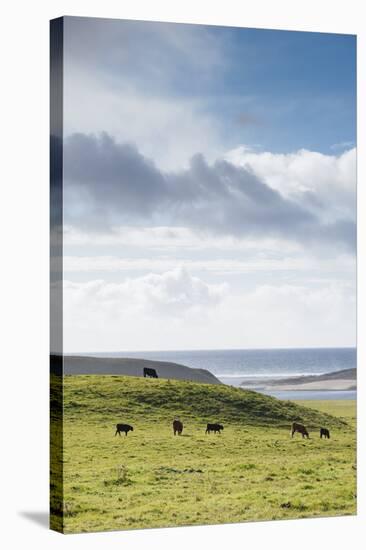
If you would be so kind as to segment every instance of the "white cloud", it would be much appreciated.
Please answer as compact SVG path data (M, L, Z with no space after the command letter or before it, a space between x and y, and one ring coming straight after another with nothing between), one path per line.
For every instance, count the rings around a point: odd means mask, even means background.
M66 281L64 283L65 302L67 307L81 306L97 311L99 306L105 307L116 316L122 314L126 310L136 310L151 314L157 313L175 316L180 316L188 310L193 310L197 311L217 305L224 296L227 290L227 285L223 284L215 285L207 283L197 277L191 276L185 268L179 267L160 274L153 273L133 279L128 279L120 283L113 283L97 280L81 283ZM68 318L72 318L72 313L68 310Z
M353 258L348 255L343 255L330 259L310 258L299 255L291 257L285 255L281 258L267 257L263 253L242 259L229 258L185 259L181 264L191 272L209 272L225 274L238 274L258 272L275 272L279 271L294 272L299 275L303 272L319 273L328 272L332 269L336 270L338 274L351 274L355 267ZM177 259L173 257L139 258L108 256L64 256L63 263L64 272L68 273L107 272L128 272L137 271L148 272L152 270L156 272L163 272L169 270L174 270L177 264Z
M351 346L355 345L356 331L356 301L354 284L336 281L312 285L310 281L305 285L299 285L283 284L278 286L270 285L263 285L256 288L254 292L245 294L239 299L227 300L217 313L222 318L221 323L230 319L233 328L232 343L240 347L298 347Z
M301 204L321 216L324 221L329 222L346 218L355 219L356 199L356 148L348 150L338 156L303 150L286 154L277 154L269 152L255 152L245 147L241 146L225 154L225 158L234 164L249 169L272 188L277 190L284 196Z
M224 38L207 27L71 18L65 22L65 60L64 83L65 115L65 154L64 221L71 225L64 227L64 269L71 280L64 283L65 345L68 351L139 349L337 345L353 345L355 330L355 289L352 283L355 271L355 230L356 150L347 142L331 146L334 156L303 150L283 155L242 146L225 153L240 136L251 135L249 126L263 121L252 110L261 99L228 93L226 76L234 53L228 29ZM257 131L252 138L261 142Z
M100 132L106 130L120 141L137 143L144 155L154 159L163 170L182 168L197 151L203 151L208 158L223 150L215 115L207 113L207 96L202 97L202 87L227 68L230 61L224 53L225 43L208 28L195 26L127 21L99 20L71 18L65 20L64 109L64 127L66 135L73 132ZM189 85L189 94L177 93L176 83L182 76ZM195 83L200 83L195 94Z
M101 248L114 247L125 248L131 246L135 249L171 251L175 252L179 250L198 251L213 249L217 251L247 252L254 251L263 256L268 252L272 255L280 250L282 256L303 250L296 242L262 237L260 249L258 251L258 239L237 237L229 235L213 235L209 233L193 230L189 227L171 226L116 226L107 232L100 231L96 234L74 226L64 225L63 236L63 244L70 252L76 247L82 246L84 251L86 247Z
M355 296L353 284L335 281L327 284L310 281L306 284L259 285L252 290L241 291L231 289L226 285L210 285L180 268L160 275L154 274L114 284L99 280L83 283L66 282L64 289L65 311L65 351L173 349L338 346L351 346L355 344Z
M245 153L233 163L222 159L210 164L200 153L193 157L187 170L164 173L148 158L144 157L134 145L118 142L106 133L97 136L78 133L68 137L64 146L64 172L66 180L64 195L66 223L88 228L93 232L112 230L117 225L185 225L200 233L241 237L281 238L298 242L306 246L343 246L353 252L355 248L355 181L351 173L355 163L351 152L338 158L305 151L292 155L283 155ZM248 154L252 160L250 165L245 159ZM261 172L258 176L252 167ZM238 166L239 160L245 166Z
M123 94L104 89L99 82L87 76L81 82L80 78L70 77L70 90L66 89L65 100L68 107L65 113L65 134L69 135L82 129L84 133L99 133L108 128L108 132L121 142L138 143L140 151L146 156L154 159L163 170L174 170L186 167L191 157L198 151L203 151L210 161L224 150L219 135L219 127L213 116L206 112L204 103L198 99L184 98L156 97L134 89L124 89Z

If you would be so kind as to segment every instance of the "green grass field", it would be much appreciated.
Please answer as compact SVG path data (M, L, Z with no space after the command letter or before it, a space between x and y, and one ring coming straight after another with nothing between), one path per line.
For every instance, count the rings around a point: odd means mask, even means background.
M334 415L338 418L342 419L354 427L356 427L356 400L325 400L323 401L296 401L299 405L306 406L310 407L319 411Z
M76 532L220 523L353 514L356 510L356 457L355 410L353 401L304 402L300 404L281 401L249 391L223 386L117 376L66 376L64 383L64 488L62 509L53 502L53 525L67 533ZM310 430L310 440L304 440L298 435L291 440L289 427L294 419L304 422ZM114 436L117 421L132 424L135 430L127 436ZM222 435L205 435L206 424L210 421L225 424ZM184 435L173 437L172 422L177 415L184 423ZM331 440L319 440L320 425L330 427Z

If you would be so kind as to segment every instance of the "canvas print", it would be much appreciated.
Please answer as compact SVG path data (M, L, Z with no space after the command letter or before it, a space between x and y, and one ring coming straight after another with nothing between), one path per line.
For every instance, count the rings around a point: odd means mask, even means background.
M356 37L351 35L75 17L65 17L51 21L51 437L50 524L57 532L72 533L349 515L356 514Z

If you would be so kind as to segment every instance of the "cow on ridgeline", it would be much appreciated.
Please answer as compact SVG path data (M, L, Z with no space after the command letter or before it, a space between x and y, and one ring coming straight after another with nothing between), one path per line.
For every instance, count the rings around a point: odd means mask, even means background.
M174 437L176 434L181 435L182 435L183 429L183 424L180 420L176 419L173 422L173 427Z
M221 430L225 429L224 428L221 424L213 423L214 424L208 423L207 426L205 433L209 435L212 430L215 434L217 433L221 434Z
M143 372L143 376L146 377L154 378L158 378L158 377L157 373L155 369L151 368L144 367Z
M301 424L294 422L293 421L291 433L291 437L293 437L295 432L299 432L302 436L303 438L305 437L309 438L309 435L307 430L305 426Z
M328 439L330 438L330 433L328 429L326 428L320 428L320 438L323 438L323 436Z
M129 431L133 431L134 429L131 425L125 424L117 424L116 427L115 437L116 436L118 432L119 436L121 436L121 432L124 432L126 437Z

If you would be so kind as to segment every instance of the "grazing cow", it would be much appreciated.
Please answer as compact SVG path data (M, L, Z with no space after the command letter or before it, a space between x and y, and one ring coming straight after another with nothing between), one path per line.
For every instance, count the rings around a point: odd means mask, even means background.
M297 432L301 433L303 438L305 437L309 438L309 435L307 430L305 426L301 424L295 422L292 424L292 428L291 437L293 437L294 433Z
M134 429L131 425L125 424L117 424L116 427L115 437L117 434L118 433L121 437L121 432L124 432L126 437L129 431L133 431Z
M214 423L212 424L208 423L207 426L205 434L206 433L210 434L211 431L214 431L215 435L218 431L219 435L224 428L221 424Z
M328 429L324 428L320 428L320 438L323 438L323 436L328 439L330 438L330 433Z
M173 429L174 435L179 434L177 435L181 435L183 430L183 424L180 420L176 419L173 422Z
M146 366L143 370L143 376L145 377L158 378L158 376L156 370L152 368L146 368Z

